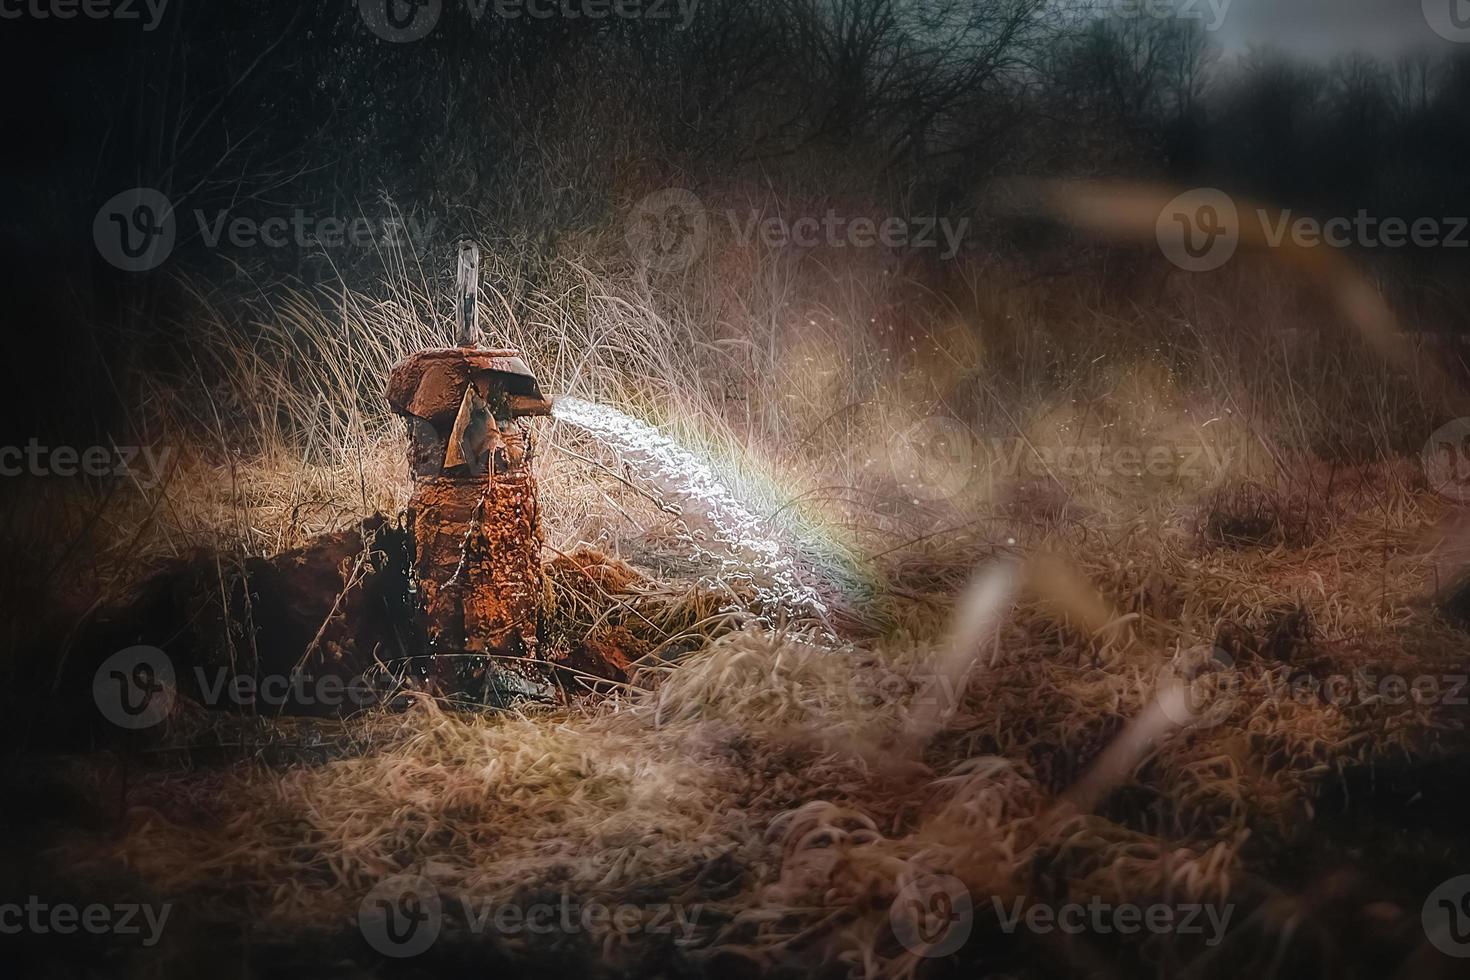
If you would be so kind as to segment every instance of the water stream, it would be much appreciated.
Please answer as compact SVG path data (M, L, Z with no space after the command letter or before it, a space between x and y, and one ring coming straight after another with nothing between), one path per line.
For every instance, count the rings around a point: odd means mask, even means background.
M553 399L553 416L583 430L620 453L642 475L679 503L686 526L704 529L721 550L705 552L720 563L721 578L750 578L763 612L768 616L780 609L790 616L826 620L828 609L816 591L804 581L801 567L765 521L740 502L704 459L649 424L610 407L565 395Z

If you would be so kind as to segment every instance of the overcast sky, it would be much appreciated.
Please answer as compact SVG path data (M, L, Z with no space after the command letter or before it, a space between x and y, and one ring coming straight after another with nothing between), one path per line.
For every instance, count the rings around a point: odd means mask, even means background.
M1179 0L1200 9L1208 24L1214 15L1210 11L1223 9L1224 14L1219 36L1228 51L1244 50L1250 43L1273 43L1306 54L1328 56L1357 48L1388 56L1416 46L1446 46L1451 44L1430 27L1431 17L1453 35L1452 12L1457 12L1459 23L1466 25L1461 36L1470 44L1470 0Z

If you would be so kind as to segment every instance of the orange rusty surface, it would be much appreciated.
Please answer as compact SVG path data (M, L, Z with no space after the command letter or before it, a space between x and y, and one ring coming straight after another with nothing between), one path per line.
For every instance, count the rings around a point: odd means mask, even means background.
M522 416L549 413L549 403L516 351L460 348L422 350L394 366L388 384L389 403L408 420L410 469L414 481L408 509L415 541L415 570L419 604L431 652L480 654L513 658L536 658L543 584L539 514L533 468L534 444L530 425Z
M479 477L441 476L416 478L409 506L417 548L417 574L431 649L530 657L536 654L542 583L539 512L534 478L530 472L531 448L529 431L514 427L504 434L505 442L521 442L518 465L504 447L498 447L489 473Z
M651 652L652 645L641 639L624 625L600 627L589 632L583 640L554 662L576 673L619 682L626 682L630 678L633 663Z
M550 406L523 360L514 350L455 348L429 349L417 352L395 365L390 374L387 391L388 401L396 412L441 424L458 412L466 388L473 384L481 397L505 404L509 415L549 415Z

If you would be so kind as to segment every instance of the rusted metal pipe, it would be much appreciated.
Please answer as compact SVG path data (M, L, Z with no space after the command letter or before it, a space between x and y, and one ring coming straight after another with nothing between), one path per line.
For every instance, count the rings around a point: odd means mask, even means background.
M388 385L388 403L407 420L412 488L408 511L414 538L418 606L431 658L431 676L445 695L502 701L507 695L549 692L547 676L537 652L542 589L540 516L533 468L535 441L530 418L550 414L550 403L516 351L475 348L474 289L461 282L459 337L468 345L421 350L393 366ZM460 273L477 276L477 255L460 250Z
M467 239L460 242L458 255L456 305L457 326L456 333L456 346L474 348L480 344L478 316L479 250L476 243Z

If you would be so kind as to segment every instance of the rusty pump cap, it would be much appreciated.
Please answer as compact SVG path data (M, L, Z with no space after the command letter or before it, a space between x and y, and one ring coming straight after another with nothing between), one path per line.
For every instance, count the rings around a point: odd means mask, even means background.
M549 415L552 407L535 378L516 351L457 347L420 350L391 369L387 398L395 412L428 424L443 434L443 456L434 460L441 472L482 472L494 447L504 444L511 451L515 445L502 442L501 435L516 418Z
M477 395L493 408L496 420L528 416L547 416L551 414L551 402L543 394L535 377L515 349L427 348L410 355L392 368L387 391L388 402L396 412L439 424L458 414L466 388L473 388Z

